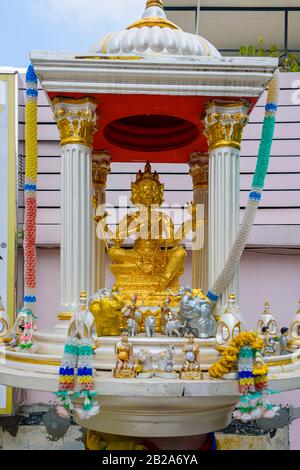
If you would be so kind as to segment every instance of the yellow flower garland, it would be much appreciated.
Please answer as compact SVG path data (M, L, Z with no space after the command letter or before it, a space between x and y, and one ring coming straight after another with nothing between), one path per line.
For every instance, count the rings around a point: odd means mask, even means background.
M225 350L222 354L221 358L214 364L213 364L209 370L209 375L213 378L220 378L232 370L237 360L240 349L244 346L249 346L257 351L261 350L263 347L263 341L258 335L258 333L246 332L242 332L231 341L229 346ZM254 375L264 375L268 373L268 368L266 365L262 365L262 366L254 370Z

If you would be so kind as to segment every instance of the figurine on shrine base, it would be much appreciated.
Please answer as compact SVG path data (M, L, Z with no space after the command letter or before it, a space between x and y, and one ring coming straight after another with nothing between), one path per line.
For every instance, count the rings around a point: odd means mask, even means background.
M276 341L274 336L270 333L269 328L270 327L264 326L261 331L262 331L263 338L264 344L263 355L266 356L271 356L275 355L276 351Z
M142 315L140 311L138 310L137 303L138 298L137 295L133 295L131 299L131 303L129 307L125 307L122 312L123 315L124 325L127 325L127 329L129 334L129 336L133 337L138 335L140 328L141 319Z
M175 349L173 346L169 346L167 349L157 354L153 354L149 351L145 349L140 350L137 355L137 361L135 367L135 369L138 375L138 378L148 379L153 377L157 377L165 379L174 379L178 378L178 373L173 371L174 365L174 361Z
M107 289L103 289L94 295L91 299L89 308L95 318L98 337L105 336L120 336L120 321L121 313L125 305L125 302L116 285L111 290Z
M188 341L186 345L184 346L183 351L185 358L183 366L181 370L180 378L183 380L201 380L203 377L201 372L199 360L198 360L200 345L195 343L195 334L190 332L187 336Z
M156 336L156 317L152 315L148 315L150 316L147 316L144 322L145 329L145 333L147 337L151 338Z
M121 337L120 341L116 344L115 349L115 353L117 357L116 367L113 372L115 378L135 378L136 375L134 363L130 361L133 352L133 348L132 344L128 341L129 339L129 335L128 330L124 329L121 333Z
M169 295L168 295L164 301L162 306L161 307L161 314L160 312L161 318L161 334L166 335L166 327L167 323L171 320L175 320L174 315L170 307L171 299Z
M175 364L174 360L174 356L176 352L174 347L173 346L169 346L166 350L162 352L155 356L155 360L157 367L157 371L155 371L155 376L160 378L167 379L174 379L178 378L178 373L173 370Z
M281 332L280 341L280 355L283 355L290 354L290 351L286 348L288 348L289 338L289 328L285 327L282 327L280 331Z

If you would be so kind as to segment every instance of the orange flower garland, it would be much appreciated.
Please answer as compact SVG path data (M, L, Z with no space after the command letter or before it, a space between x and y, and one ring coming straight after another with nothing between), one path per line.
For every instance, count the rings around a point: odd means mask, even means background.
M226 348L218 362L212 365L209 371L209 375L213 378L220 378L231 371L238 359L238 355L241 348L245 346L249 346L256 351L260 351L263 347L263 340L259 337L257 333L247 332L242 332L231 341L229 346Z

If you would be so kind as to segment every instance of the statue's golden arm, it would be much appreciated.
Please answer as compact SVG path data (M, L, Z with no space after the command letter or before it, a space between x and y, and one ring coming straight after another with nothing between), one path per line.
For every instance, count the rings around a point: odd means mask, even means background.
M173 221L172 220L167 214L161 213L161 219L162 227L162 231L165 236L166 240L174 240L174 234L175 230Z
M126 215L120 222L116 231L114 232L110 229L106 221L108 213L106 213L101 217L95 217L95 221L97 222L97 231L98 237L104 238L105 240L109 240L113 242L116 246L121 246L124 241L135 232L138 230L138 226L132 226L133 221L137 218L137 214Z
M172 235L161 241L165 247L173 247L177 246L182 243L182 242L187 236L191 231L195 232L197 227L204 223L203 219L196 220L196 210L193 204L190 208L191 218L181 224L181 225L174 235L174 225L172 221L169 217L164 214L164 218L166 218L167 223L169 223L168 218L172 224L172 231L169 231L169 234L172 234ZM165 230L166 235L168 234Z
M138 218L138 214L129 214L124 217L120 222L113 239L120 247L122 244L127 238L132 236L132 235L140 230L139 223L136 222Z

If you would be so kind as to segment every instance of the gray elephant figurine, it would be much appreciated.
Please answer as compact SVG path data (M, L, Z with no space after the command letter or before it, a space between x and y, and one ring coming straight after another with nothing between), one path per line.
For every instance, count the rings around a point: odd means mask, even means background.
M190 332L193 332L196 336L196 337L205 339L216 336L216 321L212 314L212 308L210 302L197 296L193 296L190 292L186 291L183 296L181 300L179 308L182 320L186 322L186 325Z
M154 316L150 315L144 320L145 333L147 337L155 337L156 331L156 319Z
M131 318L130 317L127 321L127 329L130 337L134 337L138 335L139 329L138 330L138 325L135 319Z
M166 325L166 335L170 337L175 335L178 337L179 337L183 336L182 331L186 326L186 322L183 323L179 320L169 320Z

